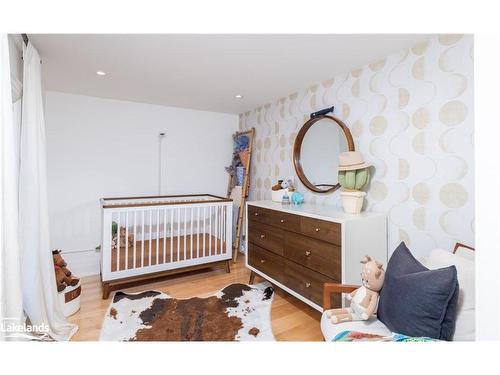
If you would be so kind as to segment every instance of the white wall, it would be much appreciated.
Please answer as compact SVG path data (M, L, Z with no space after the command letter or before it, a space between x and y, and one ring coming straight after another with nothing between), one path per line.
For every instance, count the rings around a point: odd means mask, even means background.
M49 207L52 248L59 248L68 254L64 256L76 275L98 274L99 254L91 250L100 244L101 222L100 197L151 195L158 194L159 132L165 132L166 136L162 142L162 194L207 193L225 195L228 179L224 167L230 163L232 152L232 134L238 129L238 115L233 115L121 101L54 92L46 92L46 121Z
M370 184L367 188L366 206L368 210L387 213L389 253L403 240L417 257L424 257L435 247L452 250L456 242L474 245L475 240L474 181L474 92L473 35L447 35L438 36L369 64L320 82L240 115L240 126L243 131L255 126L256 136L252 164L250 199L270 199L272 185L280 177L294 175L293 158L293 147L296 135L310 113L335 105L334 115L346 123L352 134L356 150L360 151L367 162L373 165ZM304 194L307 202L342 206L339 191L325 194L311 193L297 180L297 189Z

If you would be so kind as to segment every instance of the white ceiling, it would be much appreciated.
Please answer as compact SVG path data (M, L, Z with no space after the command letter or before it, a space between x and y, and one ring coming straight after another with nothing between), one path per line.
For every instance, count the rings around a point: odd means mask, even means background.
M29 34L30 39L39 51L43 61L44 84L46 89L71 93L220 112L241 113L324 80L374 61L400 49L409 47L430 36L421 34L352 35L340 34L318 35L195 35L109 34L105 35L89 34ZM95 74L98 69L107 72L106 76L100 77ZM242 94L244 99L234 99L235 94Z

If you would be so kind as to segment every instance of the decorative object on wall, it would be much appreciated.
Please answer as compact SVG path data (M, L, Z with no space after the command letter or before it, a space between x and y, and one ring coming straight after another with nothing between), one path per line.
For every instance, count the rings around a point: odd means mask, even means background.
M116 293L104 319L100 337L100 341L275 341L271 326L271 306L274 294L274 290L268 282L250 286L243 284L232 284L227 286L215 295L207 298L175 299L164 293L156 291L147 291L136 294Z
M368 184L370 175L369 170L369 165L365 163L360 153L356 151L350 151L339 154L338 180L343 189L341 193L343 207L345 212L356 214L360 213L363 205L364 198L367 194L360 190Z
M326 115L329 113L333 113L335 108L333 107L335 106L333 106L326 108L312 113L310 114L310 118L313 119L313 118L321 116Z
M252 150L255 136L255 129L253 128L247 131L238 132L233 135L234 144L232 162L230 166L225 168L229 174L229 178L227 194L228 198L233 196L232 192L235 187L241 186L241 196L237 211L237 218L234 232L235 236L233 246L233 261L236 262L240 246L246 198L248 197L250 188L250 174Z
M374 168L366 198L366 210L388 213L389 248L394 249L403 240L410 245L417 257L424 256L434 247L450 249L458 242L474 245L474 174L473 35L445 35L435 37L382 59L310 86L240 115L240 130L256 127L257 131L251 179L250 199L255 200L271 199L271 182L281 176L294 174L293 145L300 129L311 113L335 102L335 116L348 124L357 150L362 151L365 158ZM296 189L303 192L307 202L332 205L341 208L341 194L320 194L307 190L301 180ZM336 175L333 165L332 174Z
M314 192L319 193L327 193L332 192L339 188L338 182L335 177L335 168L338 163L338 157L340 152L347 151L354 151L354 144L352 136L347 125L336 117L323 114L326 111L333 110L333 107L311 114L311 118L300 129L294 142L293 157L294 165L296 173L305 187Z

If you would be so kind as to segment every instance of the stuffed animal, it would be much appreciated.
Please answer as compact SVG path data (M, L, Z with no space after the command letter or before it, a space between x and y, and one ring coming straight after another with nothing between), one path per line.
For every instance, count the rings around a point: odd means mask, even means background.
M292 178L288 177L289 178L284 179L281 184L281 187L284 189L294 190L293 187L293 182Z
M125 227L121 226L120 229L120 247L125 247L126 243L126 239L127 235ZM129 248L133 247L134 243L134 237L133 233L129 233L128 236L128 246ZM116 250L117 242L117 235L114 235L111 242L113 251L114 250Z
M65 280L67 277L59 266L54 265L56 281L57 290L58 292L62 292L66 287Z
M347 295L347 300L351 301L350 306L346 308L328 310L327 315L333 323L337 323L361 320L368 320L377 310L379 298L379 292L383 286L385 275L382 264L372 259L367 255L360 261L364 265L361 273L362 281L362 286L351 293Z
M293 192L293 193L291 196L291 201L294 205L298 205L303 203L304 202L304 198L303 194L302 194L298 192Z
M64 260L61 255L61 250L54 250L52 251L54 264L60 267L64 267L68 265L67 264Z
M54 265L56 280L56 284L58 292L59 292L63 291L66 287L70 285L73 286L77 285L79 281L79 279L72 277L67 277L61 267Z
M61 255L61 250L53 250L52 255L53 253L53 259L54 265L59 266L67 277L71 276L72 273L71 272L66 266L68 265L67 264L64 260Z
M71 277L72 275L71 271L67 268L67 264L62 257L61 250L53 250L52 255L53 253L53 260L55 271L57 288L58 292L63 291L67 285L73 286L78 284L79 278Z
M272 188L273 191L277 191L282 189L281 185L283 181L284 180L278 180L277 184L273 185Z

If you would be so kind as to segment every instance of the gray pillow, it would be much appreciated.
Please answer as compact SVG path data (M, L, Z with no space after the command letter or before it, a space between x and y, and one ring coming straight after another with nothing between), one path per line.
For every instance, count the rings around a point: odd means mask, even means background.
M377 315L379 320L385 324L391 331L405 335L419 337L423 336L443 340L451 340L454 332L459 288L456 267L452 266L431 271L416 260L403 241L393 253L389 261L386 271L384 285L380 293L380 298Z

